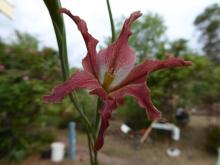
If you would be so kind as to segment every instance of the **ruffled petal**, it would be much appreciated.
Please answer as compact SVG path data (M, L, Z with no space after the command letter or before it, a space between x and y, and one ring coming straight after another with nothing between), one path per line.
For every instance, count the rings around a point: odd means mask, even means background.
M97 77L98 69L96 59L97 54L96 49L96 45L97 47L98 40L97 40L90 34L89 34L87 26L85 21L81 19L80 18L80 17L74 15L68 10L64 8L63 8L59 10L61 11L60 12L67 14L76 24L83 37L88 51L86 57L84 58L82 63L85 70L91 73L96 77Z
M191 65L193 63L190 61L185 61L185 60L181 58L171 57L171 55L168 59L164 60L147 60L141 64L140 64L133 68L126 78L114 89L112 89L112 91L114 90L122 87L129 84L135 84L144 83L146 80L147 75L151 72L156 71L161 69L178 67L187 66Z
M72 75L70 79L59 85L54 88L51 94L43 97L44 100L48 102L57 102L62 100L62 99L73 91L82 88L86 88L89 90L95 90L100 91L95 93L101 97L104 97L105 93L105 92L100 85L93 75L88 72L84 71L77 71L76 73Z
M132 96L137 100L139 105L144 108L146 109L147 115L150 120L155 120L160 118L160 113L157 109L153 104L152 102L149 88L144 84L136 84L134 85L129 85L122 88L109 94L109 97L116 98L120 98L126 96Z
M99 112L100 113L101 123L100 127L99 132L95 146L96 151L97 150L101 149L104 143L104 134L109 125L109 121L111 118L111 114L113 110L117 107L117 101L115 100L107 100L102 108Z
M132 68L133 68L136 56L134 51L128 44L128 39L131 34L132 34L130 30L131 26L131 25L137 18L141 16L141 14L139 11L131 14L131 15L125 22L119 37L113 44L109 45L109 47L99 52L97 62L98 60L100 79L103 80L104 73L107 72L115 76L116 76L115 82L116 81L118 82L122 80L119 80L125 78L122 76L126 76Z

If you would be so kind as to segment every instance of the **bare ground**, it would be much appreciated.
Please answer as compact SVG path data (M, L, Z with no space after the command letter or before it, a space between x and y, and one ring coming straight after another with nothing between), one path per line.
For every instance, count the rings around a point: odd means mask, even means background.
M169 136L165 136L165 138L151 140L154 138L150 138L142 145L135 148L132 138L129 137L122 134L118 128L118 127L121 124L117 122L112 122L107 134L105 138L105 144L99 155L100 164L103 165L211 165L215 164L216 160L216 156L211 155L205 151L204 146L205 129L210 122L210 118L202 116L193 116L190 123L182 132L180 141L175 143L171 141ZM78 133L77 140L77 160L75 161L64 160L62 163L57 163L60 165L89 165L89 159L87 147L86 137L84 134ZM48 160L42 160L39 155L33 155L28 158L19 164L22 165L51 165L55 164ZM166 153L166 149L173 146L178 147L181 151L181 155L177 157L169 157ZM61 141L65 141L66 130L59 132ZM7 163L0 162L0 164L5 165L12 165Z

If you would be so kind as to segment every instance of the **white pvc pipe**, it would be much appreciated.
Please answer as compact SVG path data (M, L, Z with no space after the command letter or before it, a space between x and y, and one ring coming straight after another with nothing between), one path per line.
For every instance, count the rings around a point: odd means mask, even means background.
M172 131L172 139L177 141L180 140L180 131L179 127L176 126L176 125L169 123L153 123L152 128L154 129L158 129Z
M174 128L173 126L172 135L173 140L177 141L180 140L180 129L179 128L175 126Z

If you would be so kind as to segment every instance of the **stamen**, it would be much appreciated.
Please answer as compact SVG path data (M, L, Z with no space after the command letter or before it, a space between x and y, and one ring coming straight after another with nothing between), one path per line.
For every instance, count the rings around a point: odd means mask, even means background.
M105 90L108 91L109 88L114 79L114 75L113 75L110 73L106 72L104 78L104 80L103 85L102 85Z

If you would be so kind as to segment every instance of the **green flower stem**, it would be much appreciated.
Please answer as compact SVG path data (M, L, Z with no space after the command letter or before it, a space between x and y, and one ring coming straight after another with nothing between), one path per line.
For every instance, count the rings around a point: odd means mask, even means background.
M106 0L107 4L108 12L110 20L111 25L112 37L112 42L114 42L116 38L115 27L113 18L111 10L111 8L109 0Z
M74 92L70 94L69 97L74 106L79 113L86 123L86 125L88 126L88 130L89 128L91 133L92 131L92 125L88 118L84 112L81 105L80 105L79 101L75 92Z
M59 0L44 0L44 2L48 10L51 17L51 18L56 36L59 50L59 54L60 62L62 70L63 79L65 80L68 79L69 73L69 67L67 55L66 38L65 31L65 27L63 19L63 17L59 12L59 8L61 8L61 4Z
M93 149L91 140L90 133L88 131L88 127L87 130L87 137L89 149L90 160L90 164L93 165L94 160L93 157Z
M102 105L102 102L100 98L98 98L97 103L97 108L95 122L95 126L94 137L97 138L99 130L100 124L100 118L99 111Z
M97 151L93 151L95 152L94 161L93 165L99 165L98 159L97 156Z
M100 120L101 122L100 117L99 111L102 106L102 101L99 97L97 100L96 118L95 119L95 128L93 132L93 139L95 143L96 141L98 136L100 125ZM94 146L93 150L94 156L94 162L93 160L94 164L92 165L96 165L100 164L98 162L98 154Z

